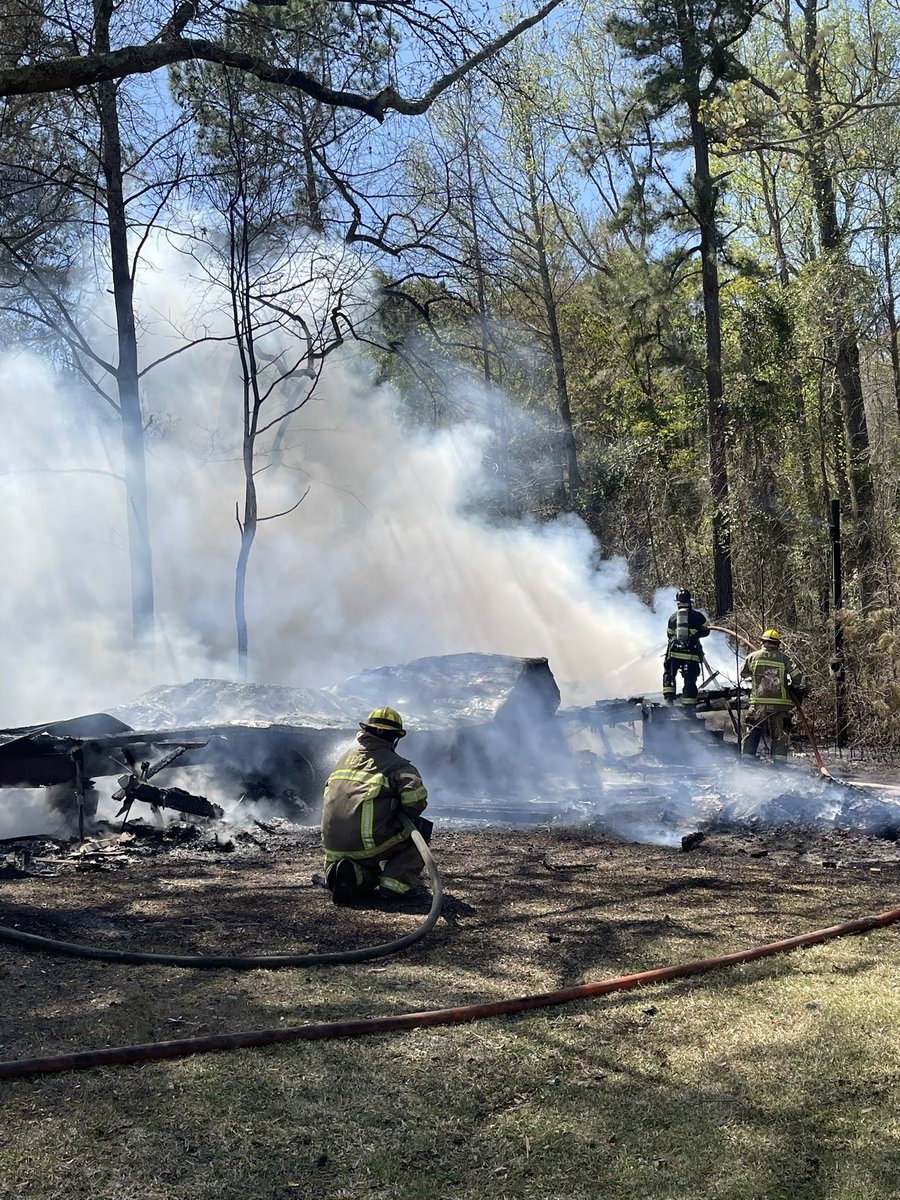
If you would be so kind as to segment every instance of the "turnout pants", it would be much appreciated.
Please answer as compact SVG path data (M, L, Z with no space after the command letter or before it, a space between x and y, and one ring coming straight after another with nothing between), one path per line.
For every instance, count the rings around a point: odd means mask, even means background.
M698 682L702 665L699 662L673 658L668 656L664 659L663 678L663 696L668 701L674 701L677 688L677 675L679 671L683 674L682 705L687 706L695 706L697 702L698 690Z
M747 714L748 720L747 730L742 740L741 754L749 756L756 756L761 738L767 734L771 745L771 754L774 761L786 762L789 748L789 734L791 710L785 706L779 707L756 705L750 707Z
M345 855L353 864L356 875L356 896L360 898L373 892L378 888L400 895L407 893L418 882L424 863L417 848L410 838L406 838L381 857L363 858L356 855ZM338 858L326 862L325 873L326 882L331 886L331 877Z

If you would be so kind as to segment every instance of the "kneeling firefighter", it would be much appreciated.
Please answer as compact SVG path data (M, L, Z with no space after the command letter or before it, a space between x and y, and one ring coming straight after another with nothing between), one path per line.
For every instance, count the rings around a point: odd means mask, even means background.
M756 756L761 738L765 733L769 737L773 763L786 764L789 746L790 721L795 701L799 703L806 697L807 689L801 671L793 660L781 647L781 636L777 630L770 628L762 634L762 647L748 655L741 668L740 676L751 680L751 689L747 731L742 740L741 755Z
M427 792L417 768L396 752L396 744L405 734L400 714L390 707L374 709L360 726L356 746L342 756L326 782L321 827L325 858L325 881L336 904L346 904L372 894L387 900L407 897L415 887L424 863L399 815L404 813L428 840L432 824L421 816L427 804Z
M663 671L663 695L665 703L673 704L675 700L677 673L682 673L683 683L681 702L687 713L695 714L698 694L698 681L704 657L700 639L708 636L710 631L707 619L704 613L693 608L691 593L686 589L680 589L675 596L677 608L668 620L667 629L668 640Z

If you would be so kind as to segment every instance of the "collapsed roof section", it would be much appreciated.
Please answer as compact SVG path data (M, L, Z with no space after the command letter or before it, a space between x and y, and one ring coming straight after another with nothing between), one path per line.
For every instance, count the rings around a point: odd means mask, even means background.
M414 736L400 746L422 771L435 815L500 820L546 819L565 812L621 817L623 833L658 839L663 811L681 822L694 812L696 779L718 759L735 794L718 819L779 824L814 820L835 821L880 836L898 836L900 806L857 789L845 792L797 774L793 788L778 774L746 766L737 777L734 740L725 746L714 722L690 720L655 696L599 701L589 708L559 710L560 694L546 659L468 653L418 659L404 665L367 670L327 690L297 689L211 680L158 688L111 712L0 733L0 787L42 787L59 807L89 819L99 798L91 780L117 775L118 789L106 788L126 813L134 800L196 816L221 816L221 808L193 790L207 790L230 809L242 800L267 803L298 821L316 820L326 777L371 708L396 706ZM742 699L737 689L705 690L702 715L727 721L738 715ZM609 741L612 726L640 724L640 738L625 738L636 752L619 756ZM603 754L576 749L587 731L603 744ZM615 774L602 780L597 769L601 759ZM627 773L637 763L639 778Z
M517 720L550 720L559 707L560 693L546 658L522 658L491 654L460 653L451 655L420 658L399 666L388 666L365 671L328 690L343 705L363 717L368 711L385 704L398 709L410 730L435 730L461 724L480 724L496 719L506 723Z
M303 689L198 678L187 684L157 687L130 704L111 709L109 713L138 730L164 730L231 725L258 727L285 725L303 728L355 730L371 709L387 705L399 710L409 730L440 730L458 725L502 721L551 719L559 707L560 693L546 659L470 653L421 658L402 665L368 669L328 689Z
M398 708L416 740L410 754L431 785L453 791L475 790L482 796L533 784L533 772L547 768L553 733L547 734L561 697L546 659L465 653L365 671L328 690L300 689L206 679L155 688L128 705L71 721L0 732L0 786L57 786L83 810L91 779L120 775L114 798L129 802L134 799L203 815L207 801L191 806L177 787L148 789L149 779L165 769L165 780L198 784L169 769L199 768L203 789L213 788L219 799L285 801L306 817L316 815L325 781L337 756L352 743L360 722L373 708L389 705Z
M131 703L110 709L110 713L134 729L164 731L194 727L217 727L229 725L259 728L275 725L329 729L349 728L354 721L342 703L324 690L232 682L219 679L194 679L187 684L157 686Z

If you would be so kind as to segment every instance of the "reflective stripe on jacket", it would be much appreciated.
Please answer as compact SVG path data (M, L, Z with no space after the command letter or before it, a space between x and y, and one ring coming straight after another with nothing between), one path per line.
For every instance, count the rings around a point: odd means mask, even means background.
M773 648L764 647L749 654L741 668L741 677L751 679L750 705L765 708L789 708L794 705L789 692L790 688L803 688L802 674L792 659L783 651Z
M364 859L380 857L410 836L398 818L401 811L413 819L427 807L427 792L417 769L392 749L390 743L363 730L357 736L358 746L344 754L329 777L325 787L321 828L326 860L341 857Z
M708 636L710 631L707 619L704 613L686 605L690 636L685 646L677 642L678 620L678 610L670 616L667 626L668 643L666 657L683 662L702 662L703 654L699 639Z

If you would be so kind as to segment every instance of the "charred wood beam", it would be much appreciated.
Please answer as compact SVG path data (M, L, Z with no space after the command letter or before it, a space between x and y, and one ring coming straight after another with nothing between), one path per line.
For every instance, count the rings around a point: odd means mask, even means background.
M122 806L116 816L127 816L134 802L141 801L149 804L154 809L164 808L196 816L210 818L221 818L224 812L220 807L201 796L196 796L178 787L162 788L140 780L130 775L119 778L120 788L114 793L112 798L122 802Z

